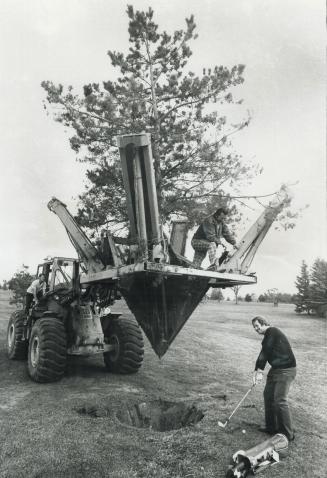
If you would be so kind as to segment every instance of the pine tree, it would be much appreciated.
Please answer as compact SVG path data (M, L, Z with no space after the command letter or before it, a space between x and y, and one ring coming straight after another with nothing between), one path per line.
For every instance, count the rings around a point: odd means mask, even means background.
M312 301L319 303L327 301L327 263L325 260L317 258L314 263L311 270L311 276L310 293Z
M310 280L308 267L305 261L303 259L301 267L300 275L296 277L295 285L298 291L296 298L296 305L295 310L297 313L301 313L305 311L309 313L310 309L309 302L311 298L310 287Z
M119 69L120 75L116 81L104 81L102 85L95 83L85 85L83 95L75 94L71 85L66 89L61 85L55 85L50 81L45 81L41 84L47 93L46 108L52 104L56 110L55 119L75 132L69 142L80 160L92 165L87 174L88 182L86 191L80 196L79 223L94 230L113 223L126 221L125 197L115 139L120 134L147 132L151 133L156 180L160 211L163 223L174 213L185 215L194 222L211 212L245 181L258 172L251 163L246 163L233 151L230 136L248 125L249 117L236 124L230 124L221 109L222 105L242 103L233 99L231 88L243 83L244 65L236 65L230 68L219 66L204 69L202 77L186 71L188 60L192 54L190 43L197 38L196 27L193 15L186 19L186 27L171 34L161 31L153 19L154 13L150 7L147 12L135 11L132 6L128 6L127 13L129 20L129 54L108 51L112 66Z

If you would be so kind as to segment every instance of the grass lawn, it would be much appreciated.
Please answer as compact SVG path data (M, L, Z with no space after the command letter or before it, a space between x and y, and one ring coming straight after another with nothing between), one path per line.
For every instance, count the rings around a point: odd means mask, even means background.
M325 454L327 433L326 402L326 320L305 316L298 316L293 312L294 306L280 304L278 308L268 304L223 302L219 304L211 301L200 305L180 333L163 359L159 360L147 342L143 366L137 374L130 376L111 375L105 372L101 356L85 359L70 359L66 376L60 382L52 384L36 384L29 379L25 362L8 361L5 348L7 320L13 308L8 304L9 292L0 291L0 478L67 478L71 477L158 478L224 478L231 456L238 450L252 447L266 438L256 429L263 421L263 385L257 386L225 430L217 426L218 419L224 421L250 385L254 364L260 349L261 338L252 330L251 319L254 315L265 315L272 324L282 329L291 341L298 364L297 378L291 389L289 398L296 430L296 441L290 445L288 457L279 464L264 471L262 475L271 478L309 478L326 476ZM121 424L116 417L117 412L132 404L160 399L193 404L204 412L204 418L195 425L172 431L160 432ZM80 408L98 410L90 415L77 413Z

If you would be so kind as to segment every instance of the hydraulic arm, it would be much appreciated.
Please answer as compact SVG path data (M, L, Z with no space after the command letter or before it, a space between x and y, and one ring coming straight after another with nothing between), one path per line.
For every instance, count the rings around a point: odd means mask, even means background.
M222 271L237 273L246 274L252 262L258 248L277 216L281 211L290 201L292 196L287 186L283 185L280 190L276 195L275 199L269 203L255 223L254 223L238 244L238 250L228 259L221 266L219 270Z
M67 209L66 205L56 198L53 198L49 201L48 206L49 210L55 213L59 218L66 229L68 235L76 250L88 273L92 273L99 272L104 269L104 265L101 260L98 251L92 244L88 238L77 224L73 217Z

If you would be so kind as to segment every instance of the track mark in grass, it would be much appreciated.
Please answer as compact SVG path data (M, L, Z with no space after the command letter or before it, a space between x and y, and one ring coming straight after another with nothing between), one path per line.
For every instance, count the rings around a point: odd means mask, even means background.
M327 437L319 434L320 433L308 431L305 431L301 433L305 434L303 435L310 436L324 440L326 440Z
M210 396L213 398L222 400L227 401L227 395L225 394L214 394Z
M257 430L260 425L259 423L256 423L252 421L242 420L242 427L247 426L247 427L252 429L252 428ZM241 426L240 427L241 429Z
M30 392L30 390L19 390L18 391L16 387L9 387L5 388L0 388L0 410L9 410L16 407L20 401L22 401Z
M91 417L93 418L97 418L108 417L109 415L109 409L105 407L102 407L94 405L86 405L81 407L77 407L74 409L78 414Z
M204 413L194 405L188 405L183 402L171 402L159 400L149 402L145 402L129 405L117 412L116 416L120 423L137 428L149 429L161 432L180 429L197 423L203 419Z

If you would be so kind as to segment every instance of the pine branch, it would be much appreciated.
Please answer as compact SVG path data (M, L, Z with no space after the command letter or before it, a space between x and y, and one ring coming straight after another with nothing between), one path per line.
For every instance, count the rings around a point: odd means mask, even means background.
M164 178L171 174L174 171L183 164L184 164L195 157L203 147L203 145L200 146L200 147L193 150L189 156L183 158L176 164L164 172L163 171L162 177ZM230 136L241 130L246 126L247 126L247 123L242 123L239 127L229 133L227 133L224 135L218 140L208 145L207 149L211 149L217 146L223 141L224 141Z
M220 92L220 88L217 88L206 95L194 100L186 102L176 105L163 115L163 119L168 116L174 111L180 108L187 106L195 105L200 103L204 103L210 99L211 97L216 96ZM216 100L219 101L219 98Z

